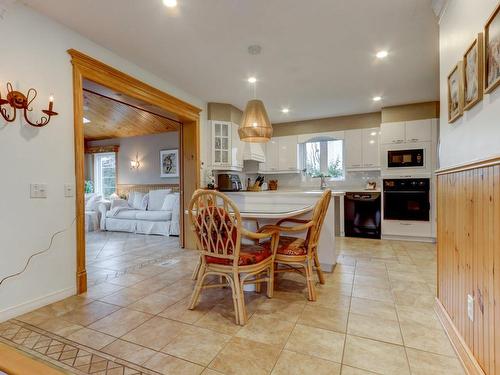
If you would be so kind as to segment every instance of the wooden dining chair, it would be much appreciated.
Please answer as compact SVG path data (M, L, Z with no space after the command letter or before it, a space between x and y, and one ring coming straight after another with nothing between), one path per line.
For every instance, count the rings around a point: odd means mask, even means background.
M320 283L324 285L325 279L319 262L317 250L319 239L324 221L329 205L331 198L331 190L325 190L321 197L316 203L311 220L306 220L291 218L283 219L277 222L276 225L266 225L258 230L262 233L269 231L280 231L280 236L275 261L276 265L275 272L298 272L306 277L308 293L308 299L311 301L316 301L316 292L313 277L313 265L315 267ZM289 234L300 232L306 232L305 238L296 237L285 235L281 235L281 233ZM300 224L293 226L281 226L286 222ZM269 241L266 246L272 246Z
M237 325L245 325L247 318L243 289L244 284L254 284L267 283L267 295L270 299L273 295L274 281L274 262L279 236L278 232L271 229L263 233L255 233L247 230L243 227L240 213L234 202L225 195L219 192L210 190L196 190L191 200L188 213L192 229L195 235L198 249L200 253L200 261L195 284L189 307L191 310L195 308L202 289L208 288L229 286L231 288ZM219 276L222 280L226 279L226 283L221 282L214 284L204 282L208 275ZM254 242L248 245L242 243L244 237ZM268 240L268 245L264 246L260 244L260 240Z

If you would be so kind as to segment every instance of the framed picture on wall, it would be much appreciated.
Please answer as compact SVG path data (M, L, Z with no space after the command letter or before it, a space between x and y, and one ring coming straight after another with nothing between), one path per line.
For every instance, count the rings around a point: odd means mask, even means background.
M464 95L463 93L464 101L464 110L469 110L483 98L483 83L482 79L483 75L483 34L479 33L477 37L469 47L463 57L463 78Z
M160 177L165 178L172 178L179 177L179 156L178 149L174 149L170 150L160 150Z
M495 89L500 83L500 6L499 4L488 20L484 28L484 60L485 64L484 85L484 92L489 93Z
M462 71L462 62L460 61L452 70L448 76L447 84L448 88L448 122L452 123L458 119L463 113L463 94Z

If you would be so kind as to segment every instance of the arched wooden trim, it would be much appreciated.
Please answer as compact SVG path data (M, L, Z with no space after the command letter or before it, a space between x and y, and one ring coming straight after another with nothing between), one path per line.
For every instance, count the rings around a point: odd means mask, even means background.
M77 262L77 293L84 293L87 288L87 278L85 261L84 198L84 154L85 150L84 141L83 114L83 80L86 79L161 108L171 113L173 117L182 123L179 133L179 141L181 152L181 233L180 240L182 246L190 246L194 245L194 240L188 236L184 226L184 208L189 202L190 196L200 185L199 177L200 163L199 138L199 115L201 109L166 93L78 51L70 48L71 61L73 68L74 125L76 191L76 218Z

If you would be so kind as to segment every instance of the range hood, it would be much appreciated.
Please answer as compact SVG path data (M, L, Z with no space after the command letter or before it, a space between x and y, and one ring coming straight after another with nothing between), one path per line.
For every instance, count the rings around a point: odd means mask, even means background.
M265 152L264 150L265 144L261 143L243 142L241 143L244 144L243 161L248 161L265 162Z

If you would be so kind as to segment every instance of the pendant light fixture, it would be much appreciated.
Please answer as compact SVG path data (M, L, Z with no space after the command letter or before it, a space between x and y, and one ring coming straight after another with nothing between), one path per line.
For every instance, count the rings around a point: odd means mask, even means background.
M254 99L248 101L246 105L238 132L241 140L246 142L259 143L264 143L269 141L273 134L273 129L263 102L256 98L256 83L257 81L255 77L249 77L248 82L254 85ZM261 47L258 45L253 45L248 48L249 55L258 55L261 51Z

